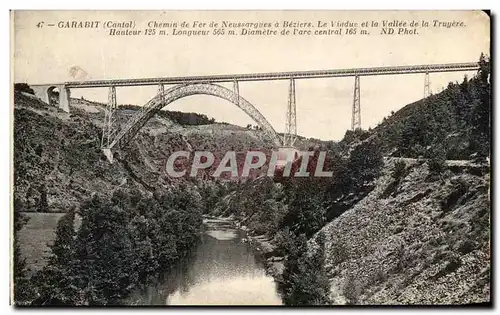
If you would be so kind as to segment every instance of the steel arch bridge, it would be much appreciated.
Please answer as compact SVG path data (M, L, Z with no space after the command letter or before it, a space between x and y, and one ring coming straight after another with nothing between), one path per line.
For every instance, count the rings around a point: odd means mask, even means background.
M112 149L120 147L129 142L152 116L164 107L178 99L188 96L198 94L212 95L232 102L250 116L264 131L277 147L292 148L297 138L296 101L295 80L347 77L354 77L354 84L351 123L351 130L361 128L361 100L360 78L368 76L418 74L424 74L424 99L430 95L429 73L434 73L468 71L476 71L480 68L477 62L459 63L412 65L382 67L357 68L280 72L236 74L171 77L116 79L66 82L54 84L37 84L31 85L37 97L51 105L55 88L59 89L59 98L58 107L69 113L71 89L90 88L109 88L109 97L106 111L101 144L101 149L112 163L113 158ZM239 89L239 82L262 81L275 81L286 80L290 81L285 120L285 135L281 138L261 113L245 99L240 96ZM158 85L158 95L152 99L122 127L116 125L114 113L117 109L116 96L116 87L141 86L151 86ZM224 87L216 84L233 82L233 90ZM165 91L165 85L174 86Z
M118 129L115 128L113 113L116 108L116 102L115 91L111 91L109 102L115 105L106 111L106 115L102 143L106 154L110 159L112 154L112 149L116 147L120 148L127 144L147 122L151 118L160 110L177 100L188 96L201 94L215 96L227 100L240 108L249 116L262 127L265 134L277 147L281 145L280 138L272 126L262 114L249 102L238 94L237 82L234 91L220 85L205 83L196 83L194 84L188 84L178 85L164 91L162 85L158 94L144 105L125 125Z

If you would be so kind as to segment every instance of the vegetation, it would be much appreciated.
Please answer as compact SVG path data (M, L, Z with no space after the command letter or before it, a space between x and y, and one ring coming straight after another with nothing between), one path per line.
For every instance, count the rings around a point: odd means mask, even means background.
M161 117L168 119L181 125L207 125L215 123L215 119L207 116L203 114L195 113L192 112L188 113L178 111L174 111L160 110L155 114ZM120 109L132 109L136 110L140 109L140 106L132 105L120 105Z
M406 168L406 164L404 161L400 160L395 163L394 171L393 169L392 177L396 180L398 180L404 175Z
M138 191L117 191L110 197L95 195L77 211L82 219L81 227L75 233L74 224L75 213L73 209L60 219L56 232L56 240L51 247L52 253L47 266L32 277L33 294L16 300L18 304L49 305L111 305L120 303L132 292L143 289L160 277L160 275L181 261L196 246L201 222L200 196L186 186L181 186L166 192L156 192L153 197L144 196Z
M328 282L319 258L308 256L307 240L315 235L325 224L339 216L369 193L374 187L374 181L379 176L383 166L383 154L391 153L396 156L429 158L429 169L432 176L437 176L443 171L446 159L455 158L468 159L473 152L484 157L489 147L489 62L481 55L479 74L471 80L466 78L462 84L451 84L445 91L409 106L400 113L396 113L375 129L368 131L361 130L347 131L342 141L335 145L327 144L318 150L328 150L326 169L333 172L332 178L303 178L293 177L300 164L300 160L292 167L292 177L277 176L273 181L266 178L242 184L230 194L231 209L229 213L245 223L251 231L273 237L278 247L277 253L285 257L285 267L281 288L285 304L300 305L328 302ZM393 182L383 194L387 196L395 191L407 171L404 161L398 161L392 174ZM358 286L354 279L348 279L344 285L349 303L356 303ZM308 166L308 171L313 171L315 166L313 157ZM338 249L342 254L339 259L346 255L341 243ZM316 235L316 241L321 243L323 236ZM315 252L321 256L321 250ZM457 142L465 139L466 143Z
M370 141L366 141L359 144L351 153L350 158L342 158L336 151L328 151L324 166L324 171L333 171L333 177L314 177L319 152L327 148L318 148L308 162L307 170L311 177L293 177L300 167L301 160L296 161L292 166L291 177L284 177L277 173L274 179L263 177L256 181L248 181L227 190L231 197L228 201L232 204L228 212L223 213L227 215L231 214L257 234L266 234L270 237L274 236L277 232L286 228L296 235L304 234L309 238L329 221L338 216L347 209L349 205L366 195L373 187L373 180L378 177L383 164L382 156L377 144Z
M27 267L25 259L21 257L21 253L18 235L19 232L27 222L29 220L18 211L15 210L13 220L14 226L13 233L14 231L13 240L13 271L14 293L14 301L20 301L20 306L29 298L31 294L30 290L30 286Z
M373 130L348 131L339 143L326 143L315 149L306 170L314 174L320 150L327 152L324 170L333 172L333 177L294 177L302 160L296 161L292 166L292 177L284 177L279 174L273 178L264 177L243 182L206 181L194 182L176 181L168 191L156 191L150 194L136 190L118 190L112 196L94 195L76 210L72 208L59 222L48 265L28 280L26 267L20 256L16 236L14 241L15 279L15 298L18 304L107 305L120 303L134 291L142 290L167 270L179 263L196 245L202 214L231 216L249 228L251 234L265 235L277 245L276 253L284 257L284 273L279 285L285 305L329 304L329 283L325 266L325 234L321 230L327 223L337 218L367 195L373 189L382 169L384 155L411 158L427 157L431 180L441 177L447 159L484 159L490 155L490 62L482 55L478 75L471 79L466 77L462 83L452 83L442 92L410 105L395 113ZM37 134L32 125L15 128L14 175L15 188L15 234L25 221L17 210L32 211L51 211L49 199L52 187L45 184L45 175L59 168L67 167L79 171L90 161L98 160L97 140L100 132L95 128L85 128L79 136L68 136L70 128L61 127L47 118L55 136L44 136L51 141L43 147L26 134ZM216 120L194 113L161 111L157 114L183 125L211 124ZM446 197L440 207L448 211L470 194L468 183L457 183L452 194ZM391 181L381 198L394 194L408 171L405 162L399 160L395 165ZM356 303L362 286L349 274L344 284L344 294L350 304ZM53 146L75 158L74 164L51 164L53 159L42 158ZM335 241L328 247L337 254L333 263L339 264L348 259L347 242ZM17 126L27 122L26 113L20 110L15 117ZM83 219L80 228L75 232L75 214ZM89 166L96 178L102 177L99 167ZM461 250L468 251L471 244L463 244ZM60 138L75 141L70 143L60 143ZM150 185L147 190L153 191L155 186ZM121 108L138 108L127 105ZM202 136L199 142L206 144Z
M431 157L428 162L429 170L431 176L435 176L440 174L444 171L445 167L446 159L446 152L441 148L443 147L439 147L431 151L434 153Z
M26 83L15 83L14 86L14 91L20 92L24 92L30 94L35 95L35 93L33 89Z
M324 233L318 233L316 240L316 251L311 255L308 254L307 238L304 233L298 236L286 232L282 234L284 238L282 245L286 255L285 268L283 275L283 280L280 284L280 289L283 293L283 298L285 305L301 306L310 305L322 305L329 304L329 296L330 286L324 265L325 257L325 237Z
M191 113L187 113L176 111L160 111L158 115L168 118L181 125L206 125L215 123L215 118L208 118L205 114Z
M382 144L385 153L394 156L413 158L423 157L428 158L434 158L434 150L443 151L446 159L470 159L472 155L483 159L490 155L490 130L491 102L489 77L490 73L490 62L487 57L482 54L479 60L480 68L477 75L470 80L466 75L461 83L449 83L448 87L440 93L433 95L409 105L388 118L373 131L384 140Z
M229 197L215 204L215 214L220 214L220 208L226 209L222 212L225 216L230 214L249 228L251 233L264 234L273 239L277 247L276 254L285 257L283 276L279 286L285 304L290 305L329 304L329 283L324 264L325 236L321 233L316 235L314 248L309 248L307 240L317 233L325 224L341 214L353 204L365 196L374 186L373 182L379 175L383 164L382 155L375 139L367 140L364 133L361 137L358 132L353 134L349 132L346 137L349 141L357 143L356 147L344 146L351 152L347 158L345 152L329 150L324 166L324 171L333 171L333 177L294 177L300 166L301 159L292 165L291 177L283 177L278 174L274 179L263 177L255 181L249 181L227 188L226 193ZM317 165L318 152L328 148L318 148L309 160L307 171L312 175ZM231 207L225 208L223 203L229 203Z

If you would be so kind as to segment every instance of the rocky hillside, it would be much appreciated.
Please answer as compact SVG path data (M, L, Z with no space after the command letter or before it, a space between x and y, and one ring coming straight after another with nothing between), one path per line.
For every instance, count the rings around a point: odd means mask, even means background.
M325 202L313 212L315 221L322 216L328 221L309 241L310 257L316 251L316 236L321 232L325 237L325 267L330 285L331 304L449 304L486 303L490 301L491 258L490 249L490 173L488 166L467 161L447 161L439 173L432 171L432 160L385 158L380 176L371 184L367 194L361 194L354 200L347 198L340 215L328 220L328 211L320 211L326 207L338 208L334 201ZM268 181L255 181L240 191L233 192L220 200L213 209L216 215L234 215L249 232L266 259L269 273L279 282L283 282L284 260L280 247L279 233L272 233L280 228L293 207L282 186L271 188ZM313 217L308 217L310 209L302 207L299 213L310 223L314 222ZM320 204L319 198L309 198L309 203Z
M72 99L70 114L63 112L42 102L38 99L26 93L16 92L14 112L14 163L15 183L14 196L17 209L23 211L48 212L65 212L71 207L77 207L82 200L91 196L93 192L112 192L116 187L135 188L143 192L153 192L159 187L168 187L174 181L164 171L166 161L172 152L178 150L209 150L221 155L230 150L241 151L251 148L270 148L270 142L262 136L262 132L227 124L195 125L179 125L159 115L151 119L127 147L120 151L120 159L111 165L106 159L100 149L104 108L102 104L79 99ZM120 109L117 114L118 123L123 123L137 111L133 109Z
M353 303L362 304L455 304L490 302L490 228L489 173L465 166L449 168L438 177L431 176L427 162L407 162L403 172L395 173L396 159L386 160L382 176L377 179L375 189L354 206L322 229L326 237L326 266L330 280L332 297L335 304Z

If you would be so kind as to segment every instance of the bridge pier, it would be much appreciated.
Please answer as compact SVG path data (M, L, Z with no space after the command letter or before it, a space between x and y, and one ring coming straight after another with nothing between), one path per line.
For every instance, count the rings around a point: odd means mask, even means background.
M114 112L117 106L116 99L116 90L115 86L110 86L108 94L108 103L106 109L101 142L101 148L104 154L108 160L112 165L113 161L113 154L110 147L113 135L114 125L115 120L114 117Z
M116 94L116 90L115 86L110 86L108 94L108 103L106 109L104 121L102 137L101 142L101 148L110 163L114 162L113 161L113 155L111 151L111 143L115 134L116 130L114 112L117 107Z
M113 154L111 150L112 149L106 148L102 148L103 153L106 157L110 163L111 165L113 162Z
M161 84L161 82L158 86L158 94L162 95L161 96L162 104L164 103L164 93L165 89L164 88L164 84Z
M233 92L235 93L236 97L236 102L237 102L236 104L238 107L239 103L239 95L240 97L239 90L239 84L237 80L236 79L233 83Z
M283 141L283 145L287 147L293 147L296 140L297 133L296 110L295 79L291 77L290 81L288 99L288 103L286 115L286 120L285 133Z
M354 90L353 99L352 118L351 121L351 128L353 131L357 129L361 128L361 116L360 95L360 79L358 75L356 75L355 78Z
M430 83L429 72L427 72L425 73L424 82L424 96L422 97L426 98L430 96Z
M35 96L39 98L44 102L50 105L55 106L61 109L66 112L70 112L69 106L70 102L70 89L63 84L57 84L53 85L30 85L34 92L35 92ZM57 89L59 92L57 96L57 92L53 91ZM54 100L57 99L57 102Z

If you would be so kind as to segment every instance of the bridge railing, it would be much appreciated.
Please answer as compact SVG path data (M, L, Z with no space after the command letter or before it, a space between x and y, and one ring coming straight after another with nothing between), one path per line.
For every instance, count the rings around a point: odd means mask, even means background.
M209 83L243 81L276 80L293 79L321 78L355 76L381 75L423 73L431 72L466 71L474 71L480 68L477 62L470 62L468 63L434 64L424 65L395 66L383 67L350 68L340 69L318 70L283 72L260 73L238 74L197 76L152 78L128 79L104 80L80 81L67 82L63 84L69 88L84 88L114 86L132 86L149 85L168 84Z

